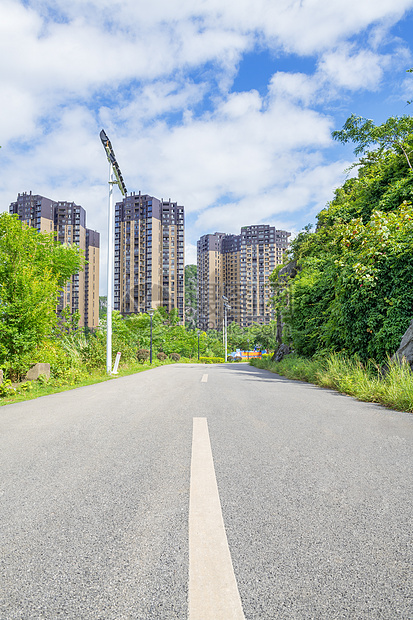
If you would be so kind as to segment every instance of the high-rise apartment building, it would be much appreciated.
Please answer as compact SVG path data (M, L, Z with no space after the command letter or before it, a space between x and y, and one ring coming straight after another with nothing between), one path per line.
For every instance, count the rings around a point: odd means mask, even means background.
M139 192L131 194L115 205L115 261L114 284L114 308L124 314L146 312L149 308L163 306L169 311L177 308L180 321L184 322L184 207L170 200L161 200Z
M9 214L17 214L20 220L24 222L29 226L35 228L41 233L45 232L50 233L54 231L54 208L55 202L49 199L39 195L33 195L31 191L28 195L27 193L18 194L17 201L10 204L9 209Z
M216 232L215 234L205 234L197 243L197 276L198 296L197 300L198 318L198 326L203 329L216 329L221 327L222 323L222 295L224 294L223 279L222 241L225 237L225 234Z
M269 225L243 226L240 235L231 235L220 233L204 235L197 244L198 292L198 324L201 329L222 329L224 315L222 295L229 299L228 321L237 323L245 327L255 323L267 324L272 318L272 311L269 304L271 293L269 277L276 266L282 262L284 252L288 247L289 232L278 230Z
M90 229L86 229L86 255L85 278L85 313L84 324L93 328L99 326L99 274L100 252L100 233Z
M58 314L65 308L69 308L71 313L78 311L80 315L79 325L94 328L98 327L99 321L99 255L100 237L99 233L86 228L86 213L84 208L72 202L61 201L57 202L36 194L19 193L16 202L11 203L8 211L12 214L17 214L19 219L40 232L55 232L57 240L62 243L78 245L84 253L87 262L83 271L73 275L71 279L65 286L59 298L57 308Z

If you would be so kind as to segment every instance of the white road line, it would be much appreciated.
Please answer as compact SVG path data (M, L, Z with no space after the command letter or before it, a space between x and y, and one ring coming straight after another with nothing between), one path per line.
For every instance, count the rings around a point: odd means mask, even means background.
M193 418L193 429L189 522L189 620L245 620L240 597L234 573L222 515L206 418Z
M208 374L204 374L202 377L201 382L205 382L205 384L208 380Z

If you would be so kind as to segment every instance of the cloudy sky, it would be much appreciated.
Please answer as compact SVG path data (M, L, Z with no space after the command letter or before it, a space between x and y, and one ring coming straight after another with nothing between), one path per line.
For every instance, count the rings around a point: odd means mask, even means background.
M101 231L102 268L106 259L108 168L98 133L103 127L111 139L128 191L139 191L184 204L186 215L186 263L196 262L195 243L202 234L218 231L238 233L241 225L267 223L296 233L316 216L346 177L345 171L353 160L352 148L332 142L331 131L340 128L352 112L382 122L389 116L413 113L406 102L413 97L413 74L405 73L413 64L411 44L413 29L413 0L145 0L0 0L0 146L0 211L6 211L19 192L32 191L55 200L72 200L86 209L88 227ZM105 271L103 267L101 293L106 294Z

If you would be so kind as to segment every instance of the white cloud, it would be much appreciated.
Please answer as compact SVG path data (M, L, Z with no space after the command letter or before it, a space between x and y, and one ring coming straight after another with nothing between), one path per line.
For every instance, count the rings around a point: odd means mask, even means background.
M138 37L168 23L170 31L178 37L183 24L185 33L198 31L200 41L214 32L223 31L245 34L258 31L267 43L272 42L299 53L312 53L328 48L339 40L361 31L370 25L385 20L390 24L396 21L412 6L411 0L339 0L327 0L228 0L224 3L220 0L209 0L198 4L190 0L153 0L149 3L132 0L126 0L116 3L105 0L90 1L86 4L81 0L55 0L53 7L71 20L76 20L80 14L84 19L101 27L108 23L112 31ZM45 16L50 13L50 1L31 3Z
M1 77L0 106L0 138L3 176L1 180L0 199L4 210L20 191L32 190L55 199L73 200L88 210L88 226L101 230L105 257L107 193L107 165L98 135L103 126L111 138L129 190L140 190L180 202L197 225L185 232L190 253L194 251L196 236L219 228L238 232L240 226L259 216L261 221L289 225L306 212L313 214L331 197L331 188L340 183L346 163L330 163L324 156L331 144L332 112L319 107L358 89L377 89L394 61L406 58L405 44L397 40L389 52L389 29L413 4L413 0L253 0L206 0L200 4L189 0L153 0L149 3L136 0L56 0L2 1L0 32ZM265 96L253 89L238 94L229 91L243 54L258 47L274 52L274 73ZM313 73L276 71L278 60L290 52L311 56L317 68ZM354 36L363 32L368 36L355 42ZM411 87L406 79L406 98Z
M308 106L316 101L320 88L320 82L312 76L301 73L296 73L276 72L273 76L270 82L269 89L270 94L275 97L280 97L284 99L293 101Z
M349 162L340 161L332 164L316 165L301 171L298 168L300 162L296 162L297 170L292 182L277 183L267 190L245 196L239 201L222 205L206 210L199 215L195 227L203 234L218 230L226 232L239 233L241 226L262 223L271 223L278 228L283 228L282 221L290 220L290 226L294 219L293 214L306 209L309 219L313 219L315 214L320 211L333 196L333 189L342 185L345 179L344 169L349 166ZM307 208L311 205L311 211Z
M295 173L296 169L308 164L307 151L326 147L331 141L330 132L332 128L330 119L309 109L302 109L281 98L271 97L264 103L255 91L231 96L218 106L214 114L179 125L171 129L162 122L141 132L136 141L125 143L123 147L126 151L124 177L133 178L139 169L138 179L146 183L146 187L157 188L160 196L179 195L189 212L202 210L219 201L223 195L231 194L238 197L259 192L275 183L283 183Z
M409 100L409 101L413 100L413 75L410 75L410 76L404 79L403 82L401 90L401 99L404 100ZM407 111L407 113L413 113L413 109L410 107Z
M197 264L197 248L196 244L193 244L189 243L185 245L185 263L188 264Z
M368 50L356 50L348 44L343 44L340 48L328 53L324 54L319 65L320 74L324 74L324 78L340 87L344 87L349 90L368 89L373 90L377 88L382 77L385 68L389 66L392 58L388 55L380 55Z

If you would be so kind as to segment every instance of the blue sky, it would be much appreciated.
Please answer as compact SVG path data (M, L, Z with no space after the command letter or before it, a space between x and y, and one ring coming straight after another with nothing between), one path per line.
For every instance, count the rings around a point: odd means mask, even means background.
M100 231L102 248L101 293L106 294L107 164L98 134L103 127L111 139L128 189L172 199L186 207L186 263L196 262L195 243L202 234L218 231L238 233L242 225L265 223L296 233L306 224L315 222L315 216L333 196L334 189L343 183L353 158L351 147L334 143L330 132L341 127L351 112L381 122L389 116L412 113L406 101L413 98L413 74L405 73L413 64L411 44L413 28L413 0L180 0L118 0L24 0L2 0L0 27L1 67L0 114L0 209L5 211L20 191L32 191L56 200L72 200L86 208L88 226Z

